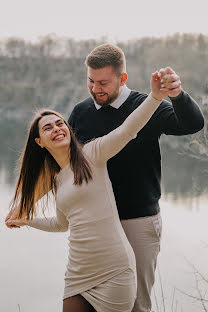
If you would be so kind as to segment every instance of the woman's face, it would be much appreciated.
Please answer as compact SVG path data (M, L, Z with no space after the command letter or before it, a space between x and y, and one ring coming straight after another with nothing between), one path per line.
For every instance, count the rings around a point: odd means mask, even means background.
M38 124L39 128L39 135L40 137L35 139L36 143L43 148L45 148L50 152L54 152L61 148L68 147L70 143L71 139L69 128L68 128L63 119L53 114L49 115L47 115L41 118Z

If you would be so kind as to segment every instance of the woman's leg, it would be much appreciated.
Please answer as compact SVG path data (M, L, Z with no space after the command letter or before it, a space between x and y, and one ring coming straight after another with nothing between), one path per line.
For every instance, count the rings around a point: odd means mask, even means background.
M63 304L63 312L96 312L94 309L87 300L80 295L77 295L64 299Z

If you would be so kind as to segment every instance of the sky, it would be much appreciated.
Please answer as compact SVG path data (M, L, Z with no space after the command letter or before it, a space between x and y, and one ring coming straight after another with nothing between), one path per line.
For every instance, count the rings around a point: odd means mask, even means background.
M83 39L95 38L96 39L105 36L111 41L125 40L135 38L170 35L176 33L199 33L208 34L208 0L199 0L195 1L181 0L170 1L160 0L90 0L17 0L0 0L0 39L10 37L20 37L26 40L36 41L39 37L54 33L61 37L72 37L78 40Z

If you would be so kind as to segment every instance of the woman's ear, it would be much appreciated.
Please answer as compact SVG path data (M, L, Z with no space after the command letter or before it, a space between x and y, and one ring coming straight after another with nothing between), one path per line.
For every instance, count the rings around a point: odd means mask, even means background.
M40 138L35 138L35 142L42 148L43 148L43 145L42 147Z

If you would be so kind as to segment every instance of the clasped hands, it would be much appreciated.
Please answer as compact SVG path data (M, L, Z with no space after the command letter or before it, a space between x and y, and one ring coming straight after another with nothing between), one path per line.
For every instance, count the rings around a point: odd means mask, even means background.
M181 83L180 78L171 67L167 67L159 70L152 74L150 82L152 95L154 99L161 100L166 96L173 97L177 97L182 91Z

